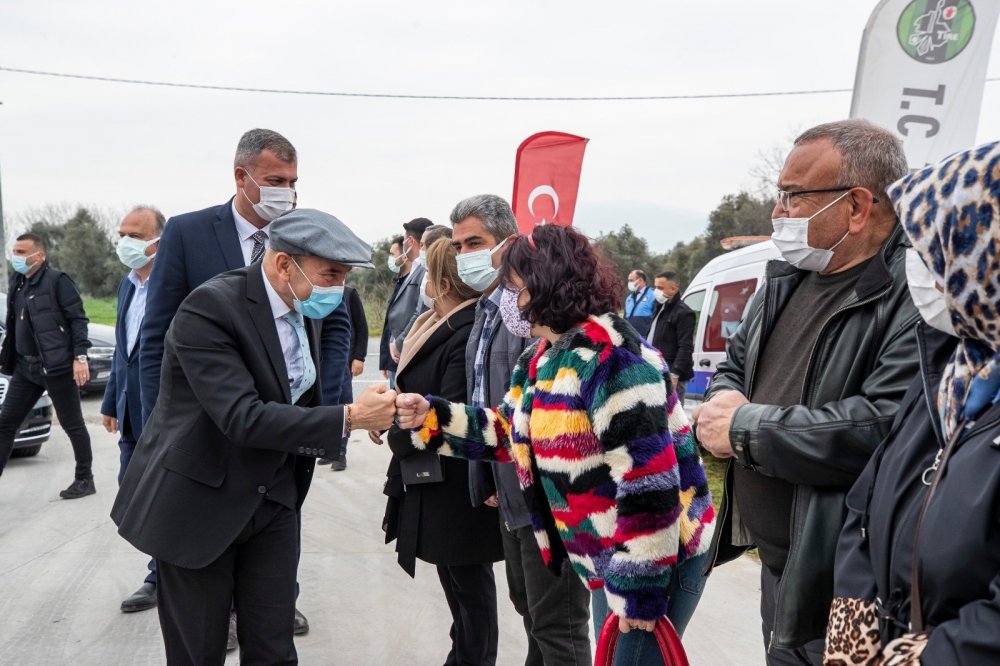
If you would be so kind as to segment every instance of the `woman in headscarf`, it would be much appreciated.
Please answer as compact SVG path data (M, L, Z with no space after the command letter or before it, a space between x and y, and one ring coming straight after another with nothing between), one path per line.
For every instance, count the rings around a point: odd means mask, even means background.
M1000 142L966 151L904 177L889 192L912 245L906 264L910 291L924 321L918 330L920 373L907 392L890 432L847 498L848 518L838 545L834 600L827 634L825 664L999 664L1000 656L1000 353Z
M543 560L559 575L568 564L593 591L594 620L600 625L611 610L625 635L616 651L616 663L662 663L652 630L657 619L667 614L683 631L704 586L703 562L714 528L714 511L699 452L663 360L617 313L621 305L621 281L584 236L572 228L546 225L512 241L499 270L503 292L499 307L503 323L516 336L541 338L520 357L503 403L495 409L484 409L412 393L397 397L399 426L416 429L413 445L450 456L515 464Z

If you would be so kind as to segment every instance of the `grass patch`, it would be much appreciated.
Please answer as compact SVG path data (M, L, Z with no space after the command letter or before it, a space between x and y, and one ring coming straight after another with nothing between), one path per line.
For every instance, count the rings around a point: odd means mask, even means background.
M103 298L83 297L83 303L86 314L92 323L114 326L116 322L117 310L117 299L113 297L109 298Z
M705 451L702 451L704 465L709 486L717 513L721 504L723 493L723 488L727 464L726 460L716 458Z

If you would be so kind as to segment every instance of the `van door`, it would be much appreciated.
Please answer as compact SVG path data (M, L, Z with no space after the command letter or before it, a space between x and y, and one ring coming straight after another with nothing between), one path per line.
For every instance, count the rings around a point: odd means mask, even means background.
M727 340L738 328L744 317L750 302L761 280L762 264L756 264L732 269L719 275L703 302L703 311L700 316L693 357L695 376L688 384L688 396L696 400L702 400L719 363L724 359Z

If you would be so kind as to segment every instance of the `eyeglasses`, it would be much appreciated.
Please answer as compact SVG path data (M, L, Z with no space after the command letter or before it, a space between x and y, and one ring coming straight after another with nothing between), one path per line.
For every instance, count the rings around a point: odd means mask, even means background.
M807 190L787 191L779 189L776 196L777 203L787 212L790 207L791 199L793 196L813 194L844 192L860 187L858 186L844 186L840 187ZM879 198L873 196L872 201L873 205L879 203Z

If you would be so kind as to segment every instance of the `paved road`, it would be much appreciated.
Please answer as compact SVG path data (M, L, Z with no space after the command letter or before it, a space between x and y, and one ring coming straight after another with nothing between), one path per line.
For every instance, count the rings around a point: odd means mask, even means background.
M97 494L80 500L60 501L58 491L70 483L73 465L70 444L59 427L37 457L12 460L0 481L0 662L3 666L158 664L165 663L155 611L126 615L118 611L119 602L141 583L147 559L118 537L108 515L114 497L118 460L116 440L99 426L99 399L95 396L84 399L84 409L94 442ZM304 509L303 553L299 577L303 589L298 606L311 619L312 631L296 641L302 664L442 664L448 648L449 615L433 567L419 564L415 581L398 568L391 547L384 545L380 526L385 500L380 493L389 451L372 445L361 433L352 439L347 472L335 473L326 468L318 469ZM685 639L693 665L763 664L759 631L757 565L743 559L715 572ZM521 621L507 600L503 566L496 566L501 620L499 665L522 664L526 650ZM374 372L361 378L376 382ZM238 663L234 655L226 663Z

